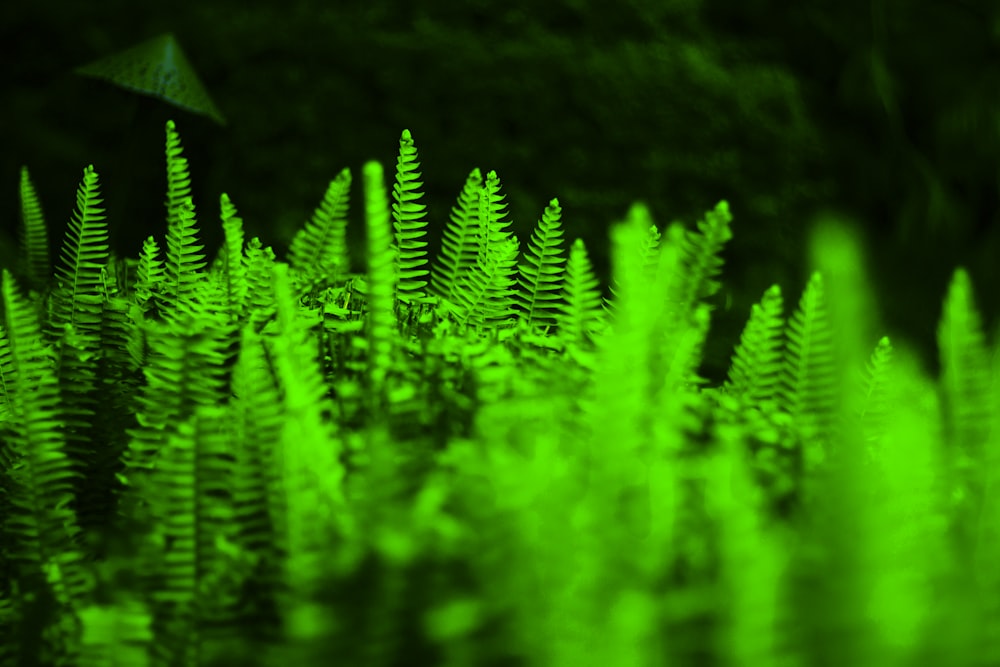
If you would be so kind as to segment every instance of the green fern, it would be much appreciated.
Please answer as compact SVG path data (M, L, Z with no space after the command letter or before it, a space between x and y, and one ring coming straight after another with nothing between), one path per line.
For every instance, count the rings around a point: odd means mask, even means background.
M515 299L516 263L519 250L517 239L508 230L510 223L502 219L506 214L504 195L500 194L500 181L495 171L491 171L479 191L477 213L478 244L475 264L458 277L457 289L451 293L455 303L449 304L458 322L463 325L470 324L477 327L490 326L503 328L516 321Z
M777 385L782 369L782 333L785 325L783 317L783 301L779 285L772 285L764 294L759 304L753 304L750 317L741 335L740 342L735 351L723 390L730 395L749 402L752 406L759 407L766 401L773 401L776 396Z
M105 327L105 273L109 259L108 246L108 229L101 203L98 175L91 166L86 169L78 190L76 210L71 218L56 270L56 284L49 297L49 315L46 326L49 337L56 347L58 371L63 410L67 420L66 438L68 455L74 460L83 480L109 480L92 445L95 438L94 427L100 399L97 394L99 365L104 354L103 331ZM88 489L81 487L76 490L76 507L81 525L88 529L99 525L106 510L106 501L97 499L105 495L95 484Z
M314 280L319 275L333 282L338 282L350 267L346 241L347 214L349 202L349 190L351 183L351 172L346 167L329 183L321 203L305 226L296 233L289 247L288 261L293 268L308 280Z
M48 285L50 276L50 259L47 230L41 206L29 175L27 167L22 166L20 176L21 226L19 227L22 262L21 272L25 277L30 288L41 294Z
M561 244L563 233L561 226L561 210L557 199L552 199L546 208L529 242L525 255L525 263L518 266L519 274L517 280L520 290L515 294L515 298L529 327L547 327L555 324L559 310L557 303L560 298L561 278L566 269L561 266L566 260L561 257L562 251Z
M976 306L970 278L963 267L955 270L945 298L944 307L937 334L941 360L941 398L945 439L953 453L953 472L957 486L954 499L959 509L956 528L962 547L974 549L975 521L982 505L985 481L984 454L991 428L991 417L994 407L992 370L984 340L981 317Z
M174 317L180 308L187 306L192 301L200 283L205 279L203 270L207 265L205 255L201 253L205 246L198 244L196 224L193 205L189 197L175 208L175 220L168 228L166 242L166 259L164 267L163 300L166 307L162 314L166 317Z
M5 514L0 525L4 538L4 557L19 585L29 588L30 594L16 597L23 622L29 623L36 614L51 613L65 620L61 625L51 627L45 654L21 655L21 663L72 662L79 650L75 610L90 594L83 554L80 549L81 536L75 513L70 507L79 472L67 454L64 435L65 419L56 375L53 369L53 353L45 343L34 310L17 292L12 275L5 269L2 275L2 295L6 311L10 374L13 380L7 397L12 416L4 430L13 465L3 470L6 489ZM26 624L19 632L31 637L37 630Z
M563 282L563 300L556 305L561 311L556 318L560 336L569 348L582 349L595 329L599 328L603 321L599 283L595 276L582 239L576 239L571 248Z
M825 453L820 443L830 435L833 421L836 376L832 343L832 329L825 307L822 275L816 272L811 277L798 306L786 328L786 348L777 389L779 405L792 418L794 428L803 442L808 443L806 463L808 471L824 460Z
M243 255L244 236L243 223L227 194L223 193L220 198L220 207L224 239L219 255L220 267L218 272L224 280L224 289L227 296L231 314L234 320L242 319L247 298L246 268Z
M457 204L452 208L449 223L443 232L441 252L437 256L431 272L431 288L434 293L443 299L454 302L460 277L475 264L477 253L477 240L479 236L479 221L477 215L479 192L483 186L482 175L477 167L469 175L458 198Z
M394 299L397 275L394 269L395 254L392 245L386 194L383 182L383 170L379 163L371 161L364 164L363 173L365 192L365 217L368 234L368 272L369 282L368 299L369 311L370 379L375 387L381 387L392 363L393 355L393 342L397 336L397 323L394 306Z
M167 190L165 203L167 214L167 224L169 228L177 224L179 220L179 208L191 198L191 180L187 160L183 155L179 134L173 121L168 120L165 127L166 133L166 160ZM191 216L194 217L194 206L191 202Z
M396 298L405 303L421 300L425 297L423 289L428 283L419 279L429 273L423 267L427 264L426 251L427 242L421 240L426 234L427 221L424 215L426 206L417 202L424 194L418 189L422 184L417 179L422 175L418 172L417 151L409 131L405 129L401 135L395 182L393 188L392 219L395 237L396 256Z
M880 446L885 435L887 427L886 422L891 412L891 405L894 389L891 385L893 381L893 362L894 350L888 337L882 336L866 365L861 401L862 411L859 416L866 442L869 461L878 461Z

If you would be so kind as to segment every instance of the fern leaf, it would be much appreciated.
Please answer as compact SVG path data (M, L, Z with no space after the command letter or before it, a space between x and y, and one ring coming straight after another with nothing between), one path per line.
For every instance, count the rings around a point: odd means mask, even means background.
M599 282L595 276L584 244L581 239L576 239L573 244L566 267L563 289L563 302L556 305L562 312L556 317L560 335L567 345L583 347L586 338L603 320Z
M617 224L627 226L638 227L646 230L646 234L634 250L636 265L641 267L644 273L650 281L655 280L662 238L660 233L653 221L646 203L640 202L634 202L627 211L625 219ZM613 275L609 289L612 299L616 298L620 287L616 279ZM612 315L615 311L615 300L605 300L603 305L605 313Z
M189 310L178 312L175 317L162 322L151 320L144 323L150 352L143 370L146 383L137 401L137 428L127 430L131 439L124 460L129 471L140 473L153 467L158 454L177 425L190 418L197 406L222 404L227 399L226 378L231 361L229 352L235 334L227 317L216 312L213 304L205 304L199 299L193 299Z
M798 306L786 328L786 351L778 385L779 406L792 417L794 427L802 438L807 441L828 436L832 427L836 382L831 324L826 311L822 275L816 271L811 277ZM806 461L809 467L821 460L812 457L822 456L822 451L814 447L808 452L810 459Z
M53 294L51 324L56 330L54 334L59 335L58 329L68 325L80 329L83 334L91 337L89 349L96 353L103 287L102 271L108 262L108 230L101 202L98 176L92 165L87 167L77 192L76 209L71 218L66 238L60 253L61 262L56 268L57 285Z
M105 277L109 259L108 246L108 227L101 209L98 176L91 165L85 172L77 194L77 208L71 219L61 251L61 261L56 270L57 285L50 295L48 333L57 345L57 361L63 412L66 417L66 452L81 472L82 484L76 491L76 508L81 526L88 529L102 523L103 493L92 482L99 474L97 457L92 444L94 437L93 429L99 409L99 398L97 394L99 361L107 355L103 344L106 298Z
M198 244L193 205L189 197L174 208L174 220L168 227L166 241L167 245L163 287L163 296L165 308L164 317L173 317L180 308L190 303L199 284L204 278L203 270L206 266L205 255L201 253L205 246Z
M510 222L503 219L507 212L505 196L501 194L501 186L499 178L496 172L491 170L487 175L485 181L478 194L478 205L477 210L479 234L479 251L477 256L481 260L487 256L492 248L505 244L512 234L509 230Z
M283 405L286 418L282 431L276 466L281 472L288 509L283 518L288 555L286 577L293 590L304 591L313 583L311 574L298 566L301 558L309 559L319 553L327 553L332 539L355 539L353 521L344 493L343 483L345 471L340 461L341 448L334 424L323 416L332 412L317 355L317 348L297 311L285 264L276 264L273 275L276 311L277 335L270 340L269 349L278 383L284 396ZM382 209L382 243L387 244L390 237L386 205L379 207L377 198L368 208ZM362 167L366 184L381 177L381 170L374 161ZM391 262L381 268L392 277ZM365 198L379 197L378 187ZM378 298L391 298L391 289Z
M364 165L363 170L368 248L370 365L370 378L377 388L384 380L391 364L393 343L397 336L397 324L394 307L395 282L394 259L389 222L389 215L381 165L371 160Z
M405 302L422 299L427 282L419 279L429 273L423 267L427 264L426 241L421 240L426 234L427 222L424 216L426 206L417 202L424 195L419 189L421 185L417 151L409 130L404 130L400 139L400 146L396 172L396 179L393 189L392 219L395 233L397 286L396 291L397 298Z
M22 270L31 289L39 293L43 292L50 278L50 253L46 225L42 209L26 166L22 166L20 176L21 225L19 229L20 235Z
M892 380L892 366L894 350L888 337L883 336L872 353L866 367L861 405L862 410L859 416L864 436L867 443L869 460L877 460L879 447L886 432L886 426L891 410L891 403L894 393L890 384Z
M62 413L58 382L53 368L52 352L44 343L34 309L17 293L12 275L5 269L2 274L2 292L6 313L13 387L7 391L12 420L7 425L7 438L16 461L9 475L14 484L8 499L11 515L4 517L7 557L28 577L40 576L45 566L60 554L74 552L73 543L77 536L76 518L69 505L72 500L74 478L79 476L67 454L64 435L65 421Z
M440 297L453 302L458 285L459 277L475 263L479 230L477 211L479 192L483 185L480 171L476 167L469 175L458 198L457 203L451 210L450 221L443 233L441 250L431 271L431 290Z
M468 272L456 293L456 312L460 323L478 326L486 326L508 324L516 319L516 311L514 305L516 261L518 253L517 238L509 237L502 244L496 243L490 248L486 256L478 259L476 268Z
M319 276L324 276L335 282L350 268L346 240L346 233L351 175L349 169L345 168L329 183L321 203L315 210L304 228L298 231L290 244L288 257L290 265L309 280Z
M167 219L168 229L179 222L179 208L191 198L191 182L187 159L182 156L183 150L181 145L180 138L173 121L169 120L166 124L166 157L167 179L167 193L165 202L167 213ZM190 215L194 218L194 206L192 201Z
M984 469L984 449L990 434L993 403L992 370L984 340L981 317L976 306L971 281L965 269L961 267L955 270L945 299L943 311L937 334L941 368L941 402L945 439L952 453L951 460L956 481L955 499L962 507L969 508L972 514L962 513L958 522L963 540L970 540L974 529L965 519L979 512L983 498L985 478ZM971 542L963 541L963 547L971 548Z
M559 308L554 302L560 301L561 278L566 269L561 265L567 260L561 256L562 252L561 244L563 236L561 225L561 210L557 199L552 199L546 208L541 219L531 237L525 255L525 263L519 266L518 284L521 289L515 295L515 299L522 311L529 327L546 327L554 324L558 316Z
M759 407L763 401L774 400L781 369L782 343L782 332L785 325L783 315L783 301L779 284L774 284L765 292L759 304L753 305L750 317L741 335L740 342L735 351L724 389L729 395L747 400L753 405Z
M220 254L223 264L226 291L233 316L238 319L243 311L247 296L246 270L243 253L244 233L242 221L227 194L223 193L220 198L220 207L224 237L224 242Z
M719 256L726 242L733 238L730 226L732 219L727 202L723 200L698 223L698 232L686 234L684 246L683 274L685 278L684 288L680 296L681 303L692 307L696 302L714 295L720 287L720 283L714 279L721 271L723 260Z

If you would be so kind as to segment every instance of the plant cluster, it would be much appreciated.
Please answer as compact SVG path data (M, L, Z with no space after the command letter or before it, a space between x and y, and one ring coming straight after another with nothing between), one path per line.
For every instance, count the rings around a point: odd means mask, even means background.
M524 248L510 231L499 176L473 169L450 212L439 255L429 260L417 149L409 131L402 132L391 191L379 162L361 168L367 269L351 274L346 240L352 172L341 170L281 261L257 237L246 241L237 208L225 193L219 198L224 244L211 262L202 252L188 166L175 125L166 126L166 237L146 239L137 260L110 253L98 173L87 166L54 272L49 267L48 230L27 170L22 170L22 265L2 276L3 325L0 338L0 665L434 665L1000 664L999 508L990 482L998 460L995 352L990 356L965 270L956 270L938 330L943 373L936 384L886 338L867 340L871 311L855 244L842 227L828 223L814 234L815 271L787 322L780 287L773 285L753 307L724 384L712 388L698 373L732 218L723 200L691 230L676 222L660 230L640 203L611 231L612 297L603 300L582 240L566 246L559 200L551 200Z

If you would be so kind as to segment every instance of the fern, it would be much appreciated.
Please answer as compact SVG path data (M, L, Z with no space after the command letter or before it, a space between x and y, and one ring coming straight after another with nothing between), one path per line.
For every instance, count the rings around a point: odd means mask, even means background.
M448 224L443 233L441 252L438 255L431 272L431 288L439 297L454 302L460 277L475 264L477 252L477 240L479 236L479 223L477 214L479 192L483 185L481 174L478 168L470 173L458 198L457 204L452 209Z
M428 282L418 279L429 273L423 267L427 262L425 249L428 243L421 240L426 234L427 221L424 217L425 206L416 202L424 195L420 190L417 153L409 130L404 130L401 136L395 183L393 187L392 221L395 235L396 259L396 299L408 303L425 298L423 290Z
M228 196L224 192L220 199L220 205L222 224L224 235L224 244L220 250L219 257L222 268L221 273L224 278L224 283L231 314L235 321L242 318L247 298L246 268L244 261L243 247L244 243L244 233L242 221Z
M288 259L291 266L308 280L321 276L334 282L339 281L349 268L349 260L346 242L346 231L351 173L346 167L329 183L321 203L305 226L295 235L289 247Z
M174 317L180 308L190 305L199 284L204 278L203 270L206 266L205 255L200 252L205 248L197 243L197 231L193 206L189 198L175 208L175 221L168 227L167 238L166 260L164 268L163 300L166 307L162 314L166 317Z
M521 289L515 294L515 298L529 327L546 327L555 324L559 308L552 302L560 300L558 292L561 287L561 277L565 270L561 265L566 261L562 256L561 244L563 233L561 227L561 210L557 199L552 199L546 208L529 242L525 255L526 262L519 266L518 284Z
M48 648L55 656L21 655L22 665L49 661L72 661L78 649L74 610L89 594L83 555L79 549L80 532L75 514L71 508L75 481L79 475L67 453L63 431L66 419L61 405L58 382L52 367L52 352L44 343L34 309L17 293L12 275L5 269L2 275L2 295L6 310L10 373L13 385L8 396L11 417L5 429L13 466L3 471L8 487L2 526L5 556L20 584L44 593L42 597L35 593L18 600L24 620L44 612L49 599L57 604L52 612L63 616L68 622L53 628ZM24 627L21 632L34 633L34 628Z
M786 328L787 345L780 375L778 390L779 405L792 418L794 427L803 441L809 444L806 462L809 469L823 461L824 451L817 441L828 437L832 426L835 379L834 359L832 347L832 329L827 315L824 301L822 275L813 273L797 308Z
M191 198L191 180L187 160L183 155L183 150L175 123L170 119L165 125L166 137L166 161L167 191L165 203L167 214L167 221L168 229L175 226L179 221L179 208ZM194 204L190 201L191 217L194 217Z
M41 206L29 175L28 168L22 165L20 175L21 226L19 228L23 264L21 271L31 289L39 293L43 292L49 281L50 261L47 230Z
M952 453L953 472L957 486L954 498L960 509L956 527L961 545L967 549L974 549L974 523L983 501L985 478L984 453L990 433L993 405L993 379L980 318L967 272L961 267L954 271L946 296L937 335L941 359L941 397L945 439Z
M886 422L892 410L893 389L891 386L893 378L892 369L894 350L888 337L883 336L878 342L867 363L862 392L862 411L859 416L867 445L869 460L874 461L878 459L878 451L887 429Z
M363 174L365 189L365 217L368 234L369 317L370 377L374 387L381 387L392 363L392 350L397 328L394 306L396 274L393 269L394 256L389 227L389 219L381 164L371 161L364 165Z
M730 395L747 401L758 408L766 401L772 401L776 396L777 385L782 369L782 333L785 325L782 313L783 303L780 286L772 285L764 294L760 303L753 305L750 318L741 335L740 342L735 351L724 389Z
M458 287L452 294L455 303L450 305L453 313L461 324L471 324L475 326L505 326L516 321L515 301L516 263L519 250L517 240L507 229L510 223L502 219L507 212L496 171L491 171L479 191L477 212L478 244L475 264L458 278Z
M583 348L591 333L603 320L599 283L593 273L592 267L582 240L576 239L571 248L563 283L562 302L556 305L561 311L556 317L561 339L565 341L568 347Z

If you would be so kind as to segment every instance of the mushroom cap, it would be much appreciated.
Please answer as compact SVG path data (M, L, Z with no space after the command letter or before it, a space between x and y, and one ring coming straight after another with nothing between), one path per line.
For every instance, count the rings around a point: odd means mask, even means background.
M226 121L210 97L172 33L166 33L130 48L75 69L75 73L109 81L119 86L161 99L181 108L210 117L224 126Z

